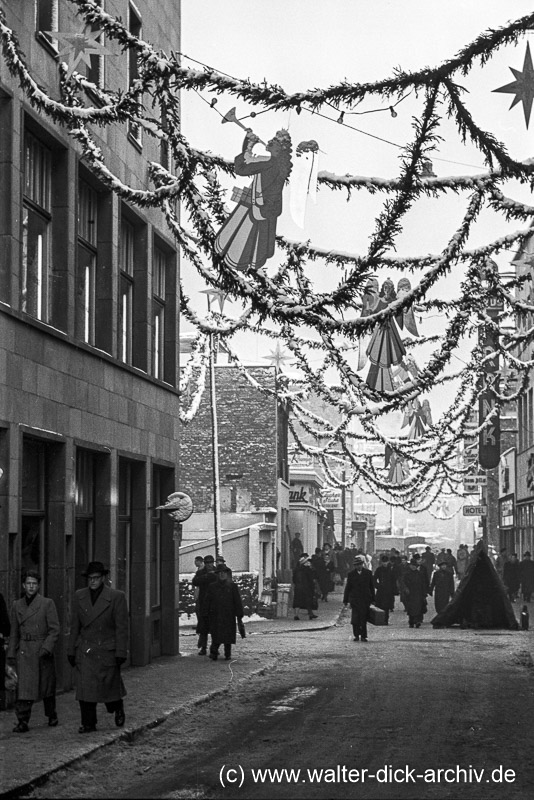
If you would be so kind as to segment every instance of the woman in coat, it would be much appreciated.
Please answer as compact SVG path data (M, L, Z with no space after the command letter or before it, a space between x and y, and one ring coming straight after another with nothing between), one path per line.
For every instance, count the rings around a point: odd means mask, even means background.
M23 733L28 731L33 702L43 698L45 716L48 716L48 726L55 727L58 723L56 708L56 678L54 656L54 649L59 637L60 627L56 608L52 599L43 597L39 592L41 577L36 571L28 570L25 574L23 584L24 596L13 603L11 618L11 632L7 660L8 664L16 669L18 679L15 711L18 721L13 731L17 733Z
M293 570L293 582L294 586L293 607L295 611L295 620L299 619L299 609L306 608L310 620L318 617L313 612L317 607L317 601L315 595L315 578L313 570L311 566L311 559L307 553L303 553L299 560L297 567Z
M435 609L438 614L447 606L455 591L454 584L454 577L447 567L447 563L443 561L436 572L434 572L430 586L430 595L434 594L434 599Z
M219 564L216 569L216 580L208 585L206 593L206 606L209 630L211 640L209 657L213 660L217 660L220 644L224 644L224 653L226 661L231 658L231 647L236 641L236 624L241 628L244 612L241 598L237 587L231 578L231 570L224 564Z
M121 677L120 668L127 658L128 628L128 612L125 594L104 584L104 576L109 572L101 562L91 562L83 574L88 579L88 587L77 591L73 600L70 637L68 647L68 661L75 670L76 698L80 703L81 723L78 733L88 733L96 730L97 718L96 705L100 702L104 702L109 713L115 712L115 725L122 727L125 721L123 701L126 691Z

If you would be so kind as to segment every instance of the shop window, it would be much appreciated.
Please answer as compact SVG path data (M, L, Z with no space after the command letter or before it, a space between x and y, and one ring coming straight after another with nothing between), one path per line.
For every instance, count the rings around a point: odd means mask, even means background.
M48 321L49 275L52 220L51 203L52 157L50 150L30 133L26 131L24 143L24 201L22 213L22 262L21 285L21 311L43 321Z
M119 482L118 515L117 558L117 588L129 595L129 590L132 526L132 463L124 459L119 459Z
M86 583L81 573L90 561L94 560L95 507L95 455L89 451L78 449L76 453L75 509L75 590L84 587Z
M97 258L98 227L97 212L97 192L84 182L80 180L78 195L78 220L77 231L78 235L76 277L75 327L76 337L89 344L94 344L95 330L95 302Z
M133 314L134 277L134 227L129 221L122 219L121 223L120 246L120 270L119 293L119 359L127 364L132 364Z
M46 478L46 471L45 444L32 439L25 439L23 446L21 502L22 506L21 527L21 565L22 571L29 569L37 570L43 577L46 553L44 536L46 516L46 496L45 492Z

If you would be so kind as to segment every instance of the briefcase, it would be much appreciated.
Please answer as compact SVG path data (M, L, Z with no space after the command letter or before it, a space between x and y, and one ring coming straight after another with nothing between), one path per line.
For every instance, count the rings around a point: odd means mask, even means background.
M382 626L388 624L387 616L385 611L375 606L370 606L369 611L368 617L368 621L372 624L376 626Z

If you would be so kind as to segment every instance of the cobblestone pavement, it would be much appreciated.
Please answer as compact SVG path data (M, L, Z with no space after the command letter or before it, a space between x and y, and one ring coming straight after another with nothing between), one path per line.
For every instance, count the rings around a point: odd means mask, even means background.
M79 708L72 691L58 695L57 706L59 725L55 728L49 728L40 703L34 704L29 733L13 734L12 729L16 721L12 710L0 713L0 747L2 767L1 797L17 796L53 773L122 738L132 737L162 722L185 707L203 703L227 690L231 683L266 671L275 666L278 657L275 648L272 653L256 652L253 646L247 647L255 638L267 634L277 634L307 630L320 630L335 625L342 611L342 595L339 589L325 604L321 602L317 620L285 618L246 622L247 639L238 641L234 648L235 661L219 663L197 656L196 637L192 623L180 625L180 656L159 658L147 666L126 668L123 674L128 694L125 699L126 723L124 728L115 728L113 714L107 714L103 705L98 706L99 720L97 733L78 735Z

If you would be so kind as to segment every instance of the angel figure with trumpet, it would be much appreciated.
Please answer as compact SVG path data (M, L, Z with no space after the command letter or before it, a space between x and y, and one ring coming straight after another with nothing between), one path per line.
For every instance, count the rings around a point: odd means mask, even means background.
M241 153L234 160L235 173L240 176L253 176L252 184L247 189L235 189L231 199L237 201L237 206L225 222L216 237L214 245L215 251L227 265L242 271L252 268L259 269L274 255L277 219L282 212L282 191L292 169L292 147L290 135L286 130L280 130L265 146L270 155L265 156L253 154L253 147L261 140L251 129L247 129Z

